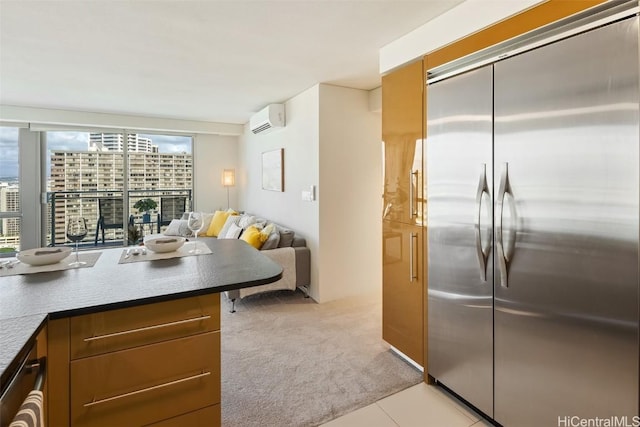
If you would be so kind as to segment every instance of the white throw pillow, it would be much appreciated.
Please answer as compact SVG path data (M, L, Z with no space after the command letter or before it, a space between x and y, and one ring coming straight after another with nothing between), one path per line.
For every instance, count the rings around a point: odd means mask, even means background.
M240 219L238 225L243 229L245 229L256 222L256 216L244 214L240 216Z
M237 239L240 235L243 229L237 225L235 224L231 224L227 233L224 238L229 239Z
M227 234L231 225L237 225L240 219L240 215L230 215L226 220L218 235L219 238L224 238Z
M182 220L174 219L169 224L164 232L164 235L171 236L181 236L186 237L192 235L188 227L186 220Z
M198 234L205 234L209 228L211 223L214 216L214 213L205 213L207 212L203 213L203 227L200 233Z
M215 213L211 213L203 212L203 227L199 234L203 234L204 235L208 229L213 218L214 214ZM188 220L189 214L191 212L184 212L181 218L181 220Z

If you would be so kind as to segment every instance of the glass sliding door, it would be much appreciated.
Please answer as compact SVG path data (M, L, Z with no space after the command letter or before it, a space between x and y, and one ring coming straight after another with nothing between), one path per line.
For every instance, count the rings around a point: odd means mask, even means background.
M179 219L185 211L190 211L193 185L193 169L192 140L191 136L150 134L128 134L128 175L128 201L130 208L130 223L137 231L137 235L141 238L146 234L163 232L172 219ZM151 205L142 202L151 199Z
M84 247L130 244L136 243L146 234L161 232L171 220L190 208L193 183L192 138L188 136L146 135L124 132L120 133L65 131L47 131L46 135L47 219L47 245L53 246L66 244L65 231L66 218L72 215L81 215L86 219L90 232L84 242Z
M46 168L48 203L47 244L51 246L66 244L65 228L66 220L70 215L79 215L85 218L90 231L83 243L87 246L93 246L99 242L121 244L124 237L125 224L123 212L124 188L124 155L121 148L116 145L107 145L96 139L94 133L71 131L46 132ZM115 140L122 138L122 134L112 134Z

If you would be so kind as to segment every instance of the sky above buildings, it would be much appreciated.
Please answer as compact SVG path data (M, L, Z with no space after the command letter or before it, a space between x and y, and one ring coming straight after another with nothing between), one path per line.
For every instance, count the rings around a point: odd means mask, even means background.
M14 178L18 176L18 128L0 127L0 180L8 178ZM88 149L89 132L47 132L47 144L48 150L73 150L84 151ZM191 137L167 135L139 134L143 137L150 138L153 144L158 146L161 153L180 153L184 152L188 153L192 153L191 142ZM49 159L47 155L47 166L49 163Z
M18 149L17 145L18 129L16 128L0 127L0 179L8 177L13 177L17 176L17 169Z

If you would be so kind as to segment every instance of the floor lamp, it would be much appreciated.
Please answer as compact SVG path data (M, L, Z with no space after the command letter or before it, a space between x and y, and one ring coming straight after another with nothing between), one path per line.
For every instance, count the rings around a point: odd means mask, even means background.
M229 188L235 185L235 170L233 169L225 169L223 170L222 179L222 184L225 188L226 186L227 194L227 201L228 209L230 208L229 197Z

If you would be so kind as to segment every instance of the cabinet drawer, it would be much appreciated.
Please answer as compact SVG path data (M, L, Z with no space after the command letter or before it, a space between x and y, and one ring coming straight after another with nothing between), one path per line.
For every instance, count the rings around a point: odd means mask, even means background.
M83 357L91 356L201 333L220 330L220 301L219 293L201 296L96 313L70 318L70 356L72 360Z
M216 405L210 406L190 413L151 424L145 427L221 427L221 408L220 403Z
M220 403L220 331L198 335L72 361L70 370L71 426L106 426L143 425L163 420Z

